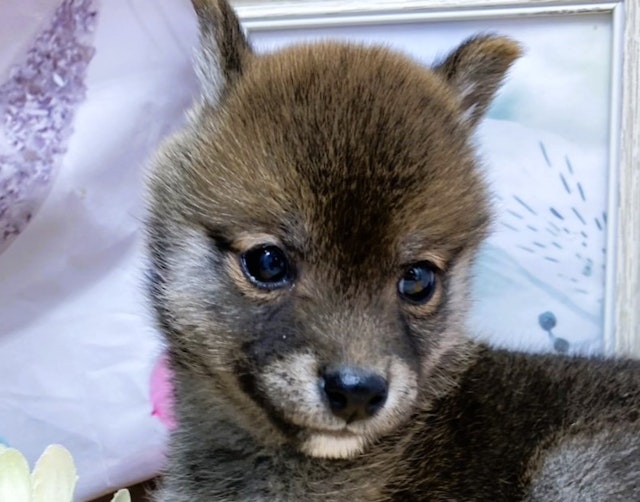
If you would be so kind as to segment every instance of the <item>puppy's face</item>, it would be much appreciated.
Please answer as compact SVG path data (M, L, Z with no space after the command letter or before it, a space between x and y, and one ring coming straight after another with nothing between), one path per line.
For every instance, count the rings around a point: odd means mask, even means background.
M199 71L204 93L185 130L162 150L153 172L148 226L152 264L153 299L178 378L178 416L187 416L194 400L203 403L197 412L207 420L207 406L239 424L264 444L287 442L312 457L351 457L408 419L415 407L440 391L464 350L463 323L469 264L489 222L487 198L470 143L470 134L519 49L512 41L494 36L470 39L434 69L426 69L385 49L333 44L298 47L262 57L253 54L227 4L203 1L194 2L199 16L202 46Z

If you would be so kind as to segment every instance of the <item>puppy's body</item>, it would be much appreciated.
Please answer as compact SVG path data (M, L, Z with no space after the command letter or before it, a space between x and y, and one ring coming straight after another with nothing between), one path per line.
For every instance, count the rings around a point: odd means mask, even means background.
M490 221L488 198L469 137L519 50L513 42L496 36L470 39L431 71L385 49L327 43L293 48L266 57L253 54L226 2L193 1L200 20L202 48L198 68L204 95L184 131L163 148L152 176L149 219L152 298L167 342L176 379L178 429L172 438L169 470L158 501L270 500L628 500L640 497L635 479L640 465L637 412L640 399L640 371L636 363L525 355L497 351L470 341L464 330L469 268Z
M213 400L201 395L197 406L184 405L183 424L173 439L173 456L162 500L264 500L285 501L368 500L534 500L539 501L636 500L639 492L638 467L640 444L636 424L640 382L637 365L629 361L614 363L548 356L531 356L475 347L476 357L459 376L457 388L419 410L405 424L370 447L368 451L349 460L310 458L289 447L266 447L261 445ZM202 419L210 414L216 419Z

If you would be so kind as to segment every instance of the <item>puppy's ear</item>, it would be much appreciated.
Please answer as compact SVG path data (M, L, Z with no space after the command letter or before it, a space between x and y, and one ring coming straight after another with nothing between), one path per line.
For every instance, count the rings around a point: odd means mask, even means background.
M432 68L439 74L452 86L459 96L465 122L473 127L486 111L495 93L500 86L508 69L521 54L520 46L514 41L506 37L490 35L484 35L470 38L464 42L441 62Z
M196 72L200 82L203 96L205 100L212 104L216 104L224 95L228 89L242 74L252 51L234 11L226 0L191 0L198 18L200 45L196 55Z

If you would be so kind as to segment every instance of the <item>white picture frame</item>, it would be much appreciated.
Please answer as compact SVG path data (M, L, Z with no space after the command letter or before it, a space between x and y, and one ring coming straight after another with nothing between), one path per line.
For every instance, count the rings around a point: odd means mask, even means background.
M611 56L612 69L608 187L608 215L604 315L604 352L608 355L640 357L640 187L640 4L634 0L620 1L488 0L324 0L301 1L238 0L233 3L248 33L260 31L352 25L358 26L393 22L401 23L488 19L513 19L525 16L568 16L592 13L609 16L613 36Z

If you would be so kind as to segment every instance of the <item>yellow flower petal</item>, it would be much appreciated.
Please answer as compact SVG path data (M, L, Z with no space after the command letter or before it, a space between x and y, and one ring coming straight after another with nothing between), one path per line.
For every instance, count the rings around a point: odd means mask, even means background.
M3 447L0 451L0 501L23 502L29 502L31 494L31 484L29 476L29 467L27 462L23 455L16 449Z
M112 502L131 502L130 492L126 489L122 489L115 493L115 494L111 501Z
M32 502L72 502L74 489L78 479L74 462L72 457L68 450L59 445L50 445L45 450L36 463L31 477L32 489Z

